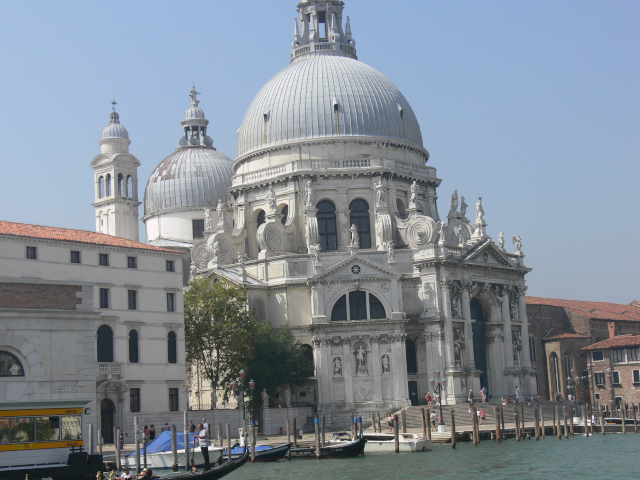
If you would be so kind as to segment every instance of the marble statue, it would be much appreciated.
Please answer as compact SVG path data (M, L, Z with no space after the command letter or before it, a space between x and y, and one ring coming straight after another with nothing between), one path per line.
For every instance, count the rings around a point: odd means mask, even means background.
M439 221L437 225L437 232L439 236L439 239L443 244L446 239L446 228L447 226L445 222L444 222Z
M382 373L390 373L390 363L389 356L385 354L382 357L381 361L382 363Z
M357 367L356 371L356 375L367 375L366 362L366 356L367 354L365 348L360 344L356 351L356 363Z
M216 210L218 217L218 222L221 223L226 224L227 220L227 213L226 206L223 202L221 198L220 198L217 205Z
M498 246L501 251L505 251L504 244L504 231L500 232L498 242Z
M458 240L458 244L463 244L465 240L464 231L463 227L459 224L454 227L454 232Z
M516 245L516 253L521 253L522 244L520 235L515 235L512 240L513 244Z
M390 261L394 260L394 242L391 240L385 243L387 243L387 248L388 260Z
M458 367L462 366L463 360L463 355L465 347L465 343L463 331L456 329L454 332L454 357L455 365Z
M458 203L458 195L457 190L454 190L454 192L452 195L451 202L451 206L449 214L451 215L457 213Z
M411 186L411 190L410 205L415 205L417 201L417 197L419 188L416 181L414 180Z
M262 408L269 408L269 396L266 390L266 388L264 388L261 393L262 404Z
M208 230L212 228L211 209L209 208L205 208L205 229Z
M197 95L201 93L199 92L197 92L195 88L195 85L193 85L192 88L189 93L190 99L191 99L190 102L192 106L198 106L199 102L196 98Z
M291 408L292 404L291 399L292 401L291 391L290 387L287 386L284 391L285 404L286 408Z
M465 216L466 214L466 210L468 206L469 205L465 202L465 198L463 195L461 198L461 202L460 211L462 216Z
M341 358L339 357L334 357L333 362L333 372L334 376L341 376L342 374L342 365Z
M270 185L269 188L267 196L268 204L271 211L275 211L277 208L276 195L274 190L273 189L273 185Z
M212 256L215 258L217 258L220 252L220 245L219 241L216 240L212 245Z
M351 241L350 246L353 247L359 247L359 239L358 232L357 228L355 224L352 224L350 229L351 235Z
M476 224L480 225L484 223L484 211L482 201L482 197L479 197L479 198L476 204Z
M314 191L313 187L312 182L311 180L308 180L305 187L305 207L312 207L313 205L314 195Z
M377 184L373 184L376 191L376 194L377 206L384 206L386 205L387 197L386 189L382 183L381 179Z

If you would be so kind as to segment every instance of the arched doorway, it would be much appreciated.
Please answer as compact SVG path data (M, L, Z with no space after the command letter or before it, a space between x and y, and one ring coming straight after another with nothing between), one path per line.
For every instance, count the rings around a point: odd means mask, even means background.
M104 443L114 443L113 432L115 412L115 405L111 400L107 399L103 399L101 402L101 432Z
M471 317L474 321L472 325L473 339L474 359L475 369L482 371L480 378L481 386L488 387L487 361L485 343L485 330L486 322L481 304L476 299L470 300Z

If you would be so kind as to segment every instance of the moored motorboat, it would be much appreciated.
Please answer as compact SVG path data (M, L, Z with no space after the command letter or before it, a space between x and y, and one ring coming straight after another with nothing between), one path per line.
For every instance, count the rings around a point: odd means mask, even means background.
M255 461L258 462L277 461L285 457L291 446L290 442L289 444L278 445L274 446L270 445L257 445L256 448ZM244 452L244 448L231 448L232 459L236 459ZM251 461L251 447L248 447L249 455L250 456L249 461ZM227 452L226 449L223 453L223 457L226 458Z
M245 450L239 458L235 460L227 460L220 464L206 471L190 472L173 472L160 475L160 479L181 480L216 480L225 476L236 470L247 462L249 458L249 453Z
M4 403L0 405L0 480L23 480L27 476L32 479L49 478L56 480L83 480L94 477L102 467L102 456L89 454L84 450L83 429L83 418L88 401L56 401L52 402L32 402Z
M367 441L365 449L365 453L391 453L395 452L395 439L393 433L376 433L364 433L363 436ZM400 452L413 452L428 451L432 449L433 445L432 441L420 436L416 433L399 433L398 443ZM336 432L333 436L330 442L336 444L343 443L351 441L351 434L348 432Z
M360 437L353 441L347 442L332 443L320 447L320 453L318 456L315 445L306 446L290 449L290 456L292 459L303 458L319 458L324 459L328 458L351 457L361 455L364 453L366 439Z
M146 448L146 465L153 469L166 469L173 468L174 463L172 450L171 437L171 432L166 431L161 433L158 437L148 444ZM176 434L177 452L177 464L179 469L184 469L187 462L190 464L193 458L193 464L198 468L204 467L204 459L200 446L193 447L193 441L195 434L189 434L189 449L188 453L189 457L188 462L185 459L184 433L179 432ZM209 460L211 465L217 463L222 457L223 448L210 445L208 448L209 454ZM136 467L136 456L135 452L126 457L126 464L132 467ZM140 463L144 464L143 453L141 449L140 454ZM241 449L237 457L241 455L242 451Z

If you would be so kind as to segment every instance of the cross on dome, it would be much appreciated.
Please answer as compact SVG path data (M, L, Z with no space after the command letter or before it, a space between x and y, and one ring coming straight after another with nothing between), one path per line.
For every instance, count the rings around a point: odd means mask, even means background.
M110 124L119 124L119 114L115 111L115 106L117 103L114 98L111 103L112 105L112 111L110 115Z

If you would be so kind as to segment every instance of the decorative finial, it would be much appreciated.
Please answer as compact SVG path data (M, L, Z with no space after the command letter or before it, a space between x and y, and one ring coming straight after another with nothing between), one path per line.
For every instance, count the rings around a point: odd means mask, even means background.
M191 106L197 107L199 103L200 102L196 99L196 95L200 94L200 92L197 92L195 88L195 84L193 84L192 88L190 91L189 95L191 99L190 104L191 102Z
M115 105L117 105L117 102L115 100L115 98L114 98L111 103L112 105L112 109L114 113L115 111Z
M117 103L114 98L111 103L112 105L112 111L110 115L110 124L119 124L119 114L116 112L115 107Z

